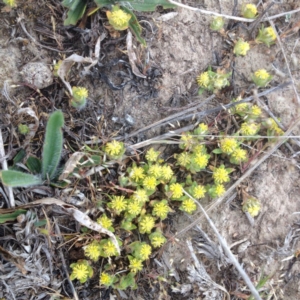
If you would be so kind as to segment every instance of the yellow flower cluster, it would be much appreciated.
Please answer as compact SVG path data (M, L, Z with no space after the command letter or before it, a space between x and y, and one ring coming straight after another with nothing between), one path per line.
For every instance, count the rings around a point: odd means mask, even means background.
M236 139L232 138L225 138L220 141L220 147L223 153L228 154L228 155L232 153L238 147L238 143L237 143Z
M209 155L200 153L196 153L196 155L194 157L194 161L200 169L204 169L207 165L209 160Z
M111 202L109 204L112 209L118 214L119 214L123 211L126 210L127 206L127 201L124 196L113 196Z
M166 238L159 232L156 232L152 233L149 237L152 245L156 248L160 247L166 242Z
M97 223L101 225L102 227L111 230L109 231L114 231L113 226L112 228L113 223L112 219L107 217L104 213L100 218L97 219Z
M161 200L160 202L156 202L154 205L153 210L153 215L158 217L162 219L160 220L164 220L167 216L170 210L169 206L167 205L167 201L165 200Z
M132 198L136 201L140 203L144 203L148 201L149 199L149 198L147 194L146 190L142 189L137 189L139 190L136 190L133 194Z
M74 263L70 265L72 272L70 276L71 281L72 280L76 279L80 281L80 283L84 283L90 278L93 276L93 270L89 264L88 261L84 260L80 260L76 263Z
M145 189L150 190L155 190L156 187L158 183L155 177L151 176L147 176L143 181L143 185Z
M142 167L133 166L131 171L129 175L130 178L136 182L140 181L138 180L143 180L145 177L144 171Z
M240 38L236 44L235 44L233 52L238 56L245 56L250 49L250 47L249 43L244 41L241 39Z
M238 164L242 162L247 160L247 151L243 149L237 148L231 155L231 156L233 159L234 163L237 163Z
M124 30L128 28L130 19L131 19L131 15L129 14L128 14L118 7L117 6L113 6L113 12L107 11L107 17L109 21L109 24L112 25L115 30Z
M241 125L241 130L239 131L243 134L241 135L251 136L255 135L258 131L259 129L259 125L255 123L248 123L246 122Z
M257 117L261 115L262 111L261 111L260 107L256 106L258 105L253 105L251 108L251 114Z
M142 260L144 260L148 259L150 255L152 252L151 246L146 244L145 244L141 246L140 251L140 256Z
M205 73L201 73L197 78L197 82L200 87L207 88L210 83L210 80L208 72L203 72Z
M228 171L225 169L224 165L223 165L218 168L216 168L213 170L213 174L212 176L216 184L221 184L225 182L229 182L230 180Z
M149 161L147 162L156 162L160 153L161 152L156 151L152 148L150 148L147 152L145 157L147 157L145 158Z
M180 166L187 167L189 163L190 165L191 159L190 155L189 153L184 151L185 152L180 153L177 157L177 161Z
M124 151L124 144L121 142L114 140L106 144L105 148L105 152L109 155L113 157L118 157L122 155L123 155Z
M243 17L250 19L252 19L256 17L257 13L257 7L253 4L247 4L243 7L242 12Z
M138 273L136 272L141 271L143 267L142 260L137 259L132 257L131 260L129 257L130 262L129 267L131 272L134 273Z
M127 209L128 213L134 216L138 216L136 215L140 214L141 210L142 207L140 202L136 201L130 201L127 206Z
M102 248L104 252L107 257L114 256L118 254L117 250L115 246L111 240L107 240L105 244L102 247Z
M100 278L100 285L104 285L108 287L112 285L113 284L114 276L112 276L105 272L102 272Z
M139 230L142 234L146 233L150 234L151 231L155 225L155 220L152 216L146 215L145 216L144 215L139 223Z
M180 207L180 209L181 209L186 212L190 214L196 210L197 206L196 204L192 199L188 198L189 199L185 199L182 203Z
M269 48L270 46L270 45L274 44L276 39L277 38L276 33L272 27L268 27L266 28L262 27L259 31L258 35L256 39L256 42L259 43L265 43Z
M199 198L203 198L205 195L205 191L206 193L205 187L200 185L198 185L194 187L192 191L192 196L197 199Z
M218 183L215 187L215 193L217 197L218 197L222 196L225 192L225 189L223 185L219 184Z
M93 241L92 243L84 247L84 251L85 255L86 256L91 259L91 260L96 261L100 258L101 253L101 249L98 242L97 241Z
M183 194L183 189L181 185L182 184L176 183L174 183L170 185L170 190L172 193L172 199L176 199L180 198Z

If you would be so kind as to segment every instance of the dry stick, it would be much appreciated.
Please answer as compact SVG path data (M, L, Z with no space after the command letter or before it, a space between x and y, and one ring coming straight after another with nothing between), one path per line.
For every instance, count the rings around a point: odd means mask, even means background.
M281 140L277 142L272 149L271 149L264 155L250 168L227 190L223 196L215 200L212 204L207 207L206 206L206 211L209 212L221 204L225 198L233 192L247 177L251 175L252 172L270 156L286 141L282 139L279 139ZM194 221L179 232L174 235L173 238L174 238L184 233L199 223L203 217L202 215L199 217ZM300 118L298 118L296 122L288 129L282 137L288 137L297 126L299 126L300 122Z
M2 163L1 161L2 166L2 170L6 170L8 169L7 162L5 158L5 153L3 140L2 136L2 132L0 128L0 158L2 158ZM9 198L9 204L11 208L14 208L15 206L15 202L12 188L10 187L5 187L7 193Z
M218 230L200 203L184 190L183 189L184 194L188 196L191 199L199 206L201 210L208 222L210 226L216 235L219 241L222 246L224 251L230 259L232 264L233 264L240 274L244 280L250 290L252 294L255 298L257 300L261 300L261 298L258 292L248 276L235 257L227 245L226 241L220 234Z
M295 85L295 82L290 69L286 54L282 44L281 39L277 31L273 22L273 21L270 20L269 22L273 29L276 34L277 40L281 49L287 68L289 76L292 82L293 89L298 102L299 105L300 103L300 98Z
M223 17L227 19L230 19L238 21L246 22L250 23L255 21L257 19L248 19L240 17L230 16L231 15L220 14L215 12L204 10L197 8L185 5L172 0L168 0L168 2L177 6L185 8L190 10L199 12L204 14L216 16ZM300 11L300 8L298 8L298 9L275 15L262 19L261 22L268 21L290 14L296 13Z

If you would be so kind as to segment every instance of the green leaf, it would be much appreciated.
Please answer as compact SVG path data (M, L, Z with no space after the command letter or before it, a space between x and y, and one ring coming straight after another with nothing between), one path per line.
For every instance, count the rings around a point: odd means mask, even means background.
M21 149L16 155L13 159L13 166L14 166L18 163L22 162L23 158L24 159L26 155L26 153L24 149Z
M76 24L78 21L83 15L86 9L86 1L84 0L64 0L62 3L62 5L68 8L69 8L68 15L67 13L67 18L64 22L64 24L65 26L70 25L76 25Z
M42 168L42 164L40 159L39 159L35 157L31 156L27 159L26 164L27 167L32 173L37 174L41 173Z
M94 0L94 2L95 2L97 6L101 8L102 7L111 5L119 2L120 1L106 0Z
M122 11L123 9L126 13L131 15L131 18L129 22L129 28L132 30L136 37L139 42L145 46L146 46L146 41L141 37L142 29L139 23L138 22L136 15L130 10L127 8L123 6L122 7Z
M14 187L25 187L37 185L42 184L42 181L40 177L18 171L12 170L6 170L0 172L0 177L3 184L7 186Z
M137 287L134 276L136 275L130 272L126 275L121 277L120 281L118 285L116 285L116 289L117 288L121 290L124 290L128 288L129 287L133 288L131 289L136 289Z
M0 224L2 224L9 221L14 221L19 215L24 214L27 212L25 211L27 210L19 209L11 213L4 214L0 214Z
M63 139L62 128L64 124L64 120L63 113L59 110L53 113L52 113L48 121L46 129L45 142L44 142L42 158L42 179L48 179L46 178L52 179L55 177L58 165L61 158L61 154L63 145Z
M222 150L219 148L215 149L212 151L212 153L217 154L222 154Z
M131 6L134 10L144 12L156 11L155 10L157 6L161 6L165 9L177 7L166 0L142 0L144 1L138 0L126 0L128 1L125 1L129 3L129 7Z

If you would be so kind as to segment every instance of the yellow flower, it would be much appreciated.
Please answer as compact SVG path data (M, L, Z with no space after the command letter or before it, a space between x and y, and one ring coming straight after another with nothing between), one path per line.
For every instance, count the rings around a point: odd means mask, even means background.
M191 146L193 142L193 136L189 133L183 133L181 136L181 137L180 141L184 143L182 144L183 148L186 148Z
M128 28L130 19L131 19L131 15L129 14L128 14L121 9L116 6L113 6L113 10L112 12L108 11L106 13L110 25L112 25L115 30L124 30Z
M268 36L270 36L271 39L275 41L277 37L275 32L273 28L271 26L266 28L265 27L265 31Z
M105 148L105 152L109 155L115 157L117 157L123 154L124 148L124 144L121 142L114 140L113 141L106 144Z
M246 123L246 122L241 125L241 130L240 130L242 134L242 135L251 136L256 134L259 129L259 128L258 124L254 123Z
M145 178L144 169L141 167L134 166L131 171L129 175L130 177L131 178L136 182Z
M202 132L204 132L208 131L208 127L207 124L203 123L200 123L198 127Z
M152 148L151 148L147 151L146 158L149 162L156 162L160 153L161 152L156 151Z
M231 154L238 146L238 145L237 141L233 138L225 138L220 141L220 147L223 153L227 154Z
M248 110L249 106L249 104L247 103L243 103L236 105L234 108L237 113L247 112L246 111Z
M166 239L162 234L158 232L155 232L153 233L149 236L151 243L153 246L153 247L157 248L164 244L166 241Z
M86 88L82 87L72 87L73 99L72 97L71 104L72 106L79 109L85 106L88 95L88 91Z
M12 7L16 6L15 0L3 0L4 4L8 6Z
M98 242L96 241L95 241L90 244L84 247L84 251L85 255L86 256L91 259L91 260L96 261L98 260L101 254L101 250Z
M112 276L105 272L102 272L100 278L100 285L110 286L112 285L114 280L114 276Z
M275 119L269 118L266 121L266 125L269 129L273 131L278 135L283 135L284 133L284 131L280 128L279 128L277 124L274 120Z
M145 260L149 258L149 257L152 252L151 246L146 244L143 244L140 249L140 253L139 254L141 255L139 255L142 260Z
M189 164L191 160L190 154L187 152L184 152L180 153L177 157L177 161L180 166L187 167L188 163Z
M253 4L247 4L243 7L242 12L243 17L250 19L256 18L255 17L257 13L257 7Z
M258 215L261 208L261 204L260 204L259 200L253 197L249 197L245 200L244 200L242 209L243 209L244 212L248 212L252 217L256 217Z
M260 116L262 112L260 108L256 105L253 105L251 108L251 114L255 116L256 117Z
M149 168L148 173L152 175L153 177L157 178L161 177L162 171L162 167L160 165L156 164L152 165Z
M207 165L209 161L209 155L205 154L197 153L194 157L194 161L199 168L204 169Z
M191 199L187 199L183 201L181 206L180 207L182 210L190 214L196 210L197 206L195 202Z
M115 210L117 214L119 214L126 209L127 205L127 201L126 201L124 196L113 196L113 198L111 202L110 203L110 207L114 210Z
M253 74L258 78L262 79L266 79L270 76L268 72L264 69L260 69Z
M152 216L146 215L145 216L144 215L139 223L139 225L140 233L144 234L145 233L150 233L151 231L155 225L155 220Z
M80 283L83 283L87 281L87 279L91 278L93 274L93 270L89 264L88 261L84 260L81 260L76 263L71 264L70 267L72 268L72 272L70 276L71 281L72 280L76 279L80 281Z
M141 203L136 201L132 201L130 202L129 202L127 206L127 210L131 215L136 216L141 212Z
M234 160L236 163L240 163L247 160L247 151L243 149L237 148L231 155L231 156Z
M207 153L207 149L206 149L205 145L201 144L198 144L194 146L193 149L193 153L198 154L205 154Z
M101 225L104 228L108 229L112 227L113 223L112 219L108 218L104 213L100 218L97 219L97 223Z
M233 52L238 56L241 55L241 56L245 56L250 49L250 47L249 43L244 41L241 39L240 38L236 44L235 44Z
M178 183L174 183L170 185L170 190L172 193L172 197L173 199L177 199L181 197L183 194L183 190L182 186Z
M115 246L112 242L111 240L107 240L105 244L102 247L103 250L106 256L110 257L111 256L116 256L118 254L117 250Z
M133 194L132 198L136 201L140 203L144 203L148 201L149 198L148 197L146 190L142 189L137 189L139 190L136 190Z
M173 172L170 166L168 165L164 165L163 167L162 165L161 172L161 177L165 180L170 180L172 178L173 174Z
M215 187L215 193L217 197L218 197L222 196L225 192L225 189L223 185L219 184L218 183Z
M163 220L166 218L168 213L169 213L170 209L166 202L167 201L162 200L161 202L158 202L154 204L153 211L152 210L153 215L157 216Z
M148 190L155 190L157 183L156 178L152 176L150 176L146 177L143 181L143 186Z
M225 169L224 165L223 165L218 168L216 168L213 170L213 174L212 176L216 184L219 184L230 181L229 175L227 170Z
M142 260L137 259L132 257L133 258L129 258L130 262L130 263L129 267L131 272L134 273L138 273L136 272L141 271L143 267Z
M208 72L205 72L201 74L197 77L197 82L199 86L203 88L207 88L210 82L210 80Z
M206 191L204 186L198 185L194 187L192 191L192 196L195 198L201 198L205 196Z
M210 24L210 29L212 30L219 31L223 28L224 24L224 21L222 17L214 17L211 23Z

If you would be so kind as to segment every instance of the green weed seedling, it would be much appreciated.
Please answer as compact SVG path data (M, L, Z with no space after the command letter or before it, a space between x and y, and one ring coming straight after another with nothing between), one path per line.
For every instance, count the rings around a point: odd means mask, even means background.
M60 110L51 114L47 123L45 139L44 143L42 157L42 161L34 157L30 157L27 159L26 166L33 174L25 173L16 169L15 166L9 170L5 170L0 172L0 177L3 184L7 186L14 187L24 187L38 185L42 184L46 181L54 182L58 174L58 166L60 161L63 144L63 139L62 128L64 124L64 119L63 114Z

